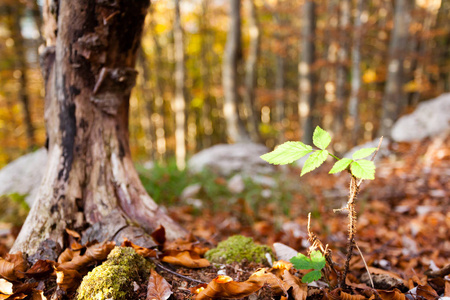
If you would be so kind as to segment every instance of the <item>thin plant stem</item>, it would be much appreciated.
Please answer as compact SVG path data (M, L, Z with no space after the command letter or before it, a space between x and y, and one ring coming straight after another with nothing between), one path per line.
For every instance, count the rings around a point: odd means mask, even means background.
M374 284L372 278L372 277L368 268L367 264L363 255L357 243L355 241L355 245L359 252L364 264L370 281L372 288L374 288Z

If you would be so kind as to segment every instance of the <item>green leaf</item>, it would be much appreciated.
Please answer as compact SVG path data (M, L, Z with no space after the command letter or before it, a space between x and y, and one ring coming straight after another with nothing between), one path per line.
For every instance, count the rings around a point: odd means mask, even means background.
M296 269L305 270L311 269L320 270L325 267L326 262L324 257L320 251L315 250L311 252L310 257L312 258L309 258L303 254L299 253L294 257L290 259L290 261L294 266Z
M261 156L260 157L264 160L272 164L279 165L289 164L298 159L313 151L311 146L303 144L302 142L296 142L290 141L284 143L280 145L274 150Z
M364 148L355 152L352 156L353 159L355 160L365 158L367 157L377 150L377 148Z
M310 155L308 159L306 161L303 168L300 176L302 176L307 173L317 168L327 159L328 155L328 151L326 150L319 150Z
M363 179L367 179L372 180L374 179L375 171L375 165L372 161L366 160L362 159L364 160L361 160L355 161L351 163L350 168L352 175L358 178Z
M319 280L322 276L321 271L317 270L315 270L305 274L302 278L302 282L305 283L311 283L311 282Z
M313 144L318 147L318 148L323 150L326 148L327 148L331 141L331 137L329 133L317 126L313 134Z
M311 261L313 265L313 269L318 270L320 270L324 268L326 264L325 256L319 251L317 250L315 250L310 253L310 255Z
M338 161L337 161L329 172L329 174L332 174L340 172L344 170L350 165L353 160L348 158L343 158Z
M290 259L290 262L295 266L293 267L300 270L304 270L313 269L311 260L306 256L301 253L298 253L298 254Z

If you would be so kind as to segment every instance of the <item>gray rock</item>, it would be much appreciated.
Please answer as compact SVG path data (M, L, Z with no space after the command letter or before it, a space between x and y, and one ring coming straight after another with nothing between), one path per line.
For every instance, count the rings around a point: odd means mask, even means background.
M188 171L195 173L199 173L205 168L209 169L223 176L229 176L236 173L247 174L265 174L272 173L275 169L274 167L260 158L260 156L270 151L269 149L263 145L254 143L237 143L235 144L220 144L203 150L193 156L188 162Z
M0 170L0 195L4 195L13 193L24 194L28 195L25 199L29 206L31 207L37 195L41 181L43 177L47 160L47 150L44 148L43 148L23 156L10 163Z
M242 175L238 174L236 174L229 180L227 186L230 192L234 194L238 194L244 191L245 187L244 179L243 179Z
M408 142L416 140L421 140L428 137L432 137L450 130L450 93L445 93L434 99L420 103L413 113L401 117L393 126L391 134L393 140L397 142Z

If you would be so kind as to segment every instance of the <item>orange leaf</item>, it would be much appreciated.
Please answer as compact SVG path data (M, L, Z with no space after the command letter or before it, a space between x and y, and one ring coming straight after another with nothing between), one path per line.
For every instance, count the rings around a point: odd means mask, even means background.
M188 251L176 252L178 251L168 251L168 253L164 253L167 255L162 258L163 263L164 262L165 262L176 265L179 265L190 268L202 268L210 266L210 265L209 261L205 259L200 257L197 253Z
M166 300L170 297L172 293L170 284L161 276L155 271L152 268L148 284L147 296L146 300Z
M265 268L263 268L257 271L258 272L253 273L247 281L250 282L255 282L269 285L272 289L273 293L279 295L277 294L285 293L283 294L287 296L287 291L289 288L291 286L284 282L274 274L269 272L267 272Z
M67 269L59 267L56 268L57 281L56 281L60 289L64 290L65 291L71 291L76 289L79 285L81 281L82 277L82 276L77 270L71 269Z
M71 236L77 240L81 240L81 237L79 233L73 230L66 228L65 231Z
M43 291L39 290L33 290L32 295L32 300L47 300L47 299L44 294Z
M49 260L39 260L24 274L28 277L35 278L41 278L45 277L50 274L54 272L54 266L58 265L57 264L56 262Z
M366 297L362 295L355 295L346 293L342 291L341 290L340 295L341 299L344 300L362 300L366 299Z
M298 277L294 276L287 270L285 270L283 276L284 282L285 282L290 286L293 288L293 295L295 300L305 300L307 296L308 288L307 284L306 283L302 283L300 279Z
M378 294L379 294L381 299L384 300L405 300L406 298L404 294L397 289L395 289L391 291L383 290L377 290Z
M84 274L83 269L90 265L91 263L105 260L110 252L115 246L115 242L104 242L106 243L92 245L87 247L85 253L82 255L80 255L80 251L75 251L67 249L62 253L58 259L60 263L59 267L63 269L69 269L76 270Z
M417 288L417 296L418 296L422 299L431 300L439 298L439 296L436 292L431 286L427 285L418 285Z
M161 225L151 233L151 236L155 242L159 245L164 245L165 241L166 241L165 232L165 228Z
M198 300L218 298L242 298L250 295L259 290L265 283L253 282L246 281L244 282L237 282L233 281L230 277L226 276L220 275L209 283L206 288L197 295L195 299Z
M4 258L0 258L0 276L10 281L15 281L24 277L24 273L28 267L26 261L25 261L21 252L18 252L14 254L7 254Z
M156 251L155 250L139 246L133 243L129 240L126 238L125 238L121 246L124 247L132 247L136 252L138 254L144 257L144 258L149 257L156 257L157 255Z
M9 295L13 294L13 284L10 282L4 279L0 279L0 293L4 294Z

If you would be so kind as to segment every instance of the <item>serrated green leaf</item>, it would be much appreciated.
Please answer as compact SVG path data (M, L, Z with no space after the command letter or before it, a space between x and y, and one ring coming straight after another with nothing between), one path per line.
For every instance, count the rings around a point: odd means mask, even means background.
M264 160L272 164L278 165L282 165L291 163L296 160L311 152L313 147L306 145L301 142L296 142L290 141L284 143L280 145L274 150L261 156L260 157Z
M313 134L313 144L318 147L318 148L323 150L327 148L331 141L331 137L329 133L317 126Z
M301 253L298 253L298 254L290 259L290 262L295 266L293 267L299 270L304 270L313 269L313 265L310 259L306 256Z
M344 170L350 165L353 160L348 158L342 158L341 160L337 161L329 172L329 174L332 174L340 172Z
M355 160L365 158L367 157L377 150L377 148L364 148L355 152L352 156L353 159Z
M319 280L322 276L321 272L317 270L315 270L305 274L302 278L302 282L305 283L311 283L311 282Z
M321 150L315 152L309 156L305 163L300 176L302 176L307 173L317 168L327 159L328 155L328 151L326 150Z
M361 160L355 161L351 163L350 168L352 175L358 178L363 179L373 180L374 179L375 171L375 165L372 161L366 160L362 159L364 160Z
M326 264L325 256L319 251L317 250L315 250L310 253L310 257L313 267L313 269L318 270L320 270L324 268Z

